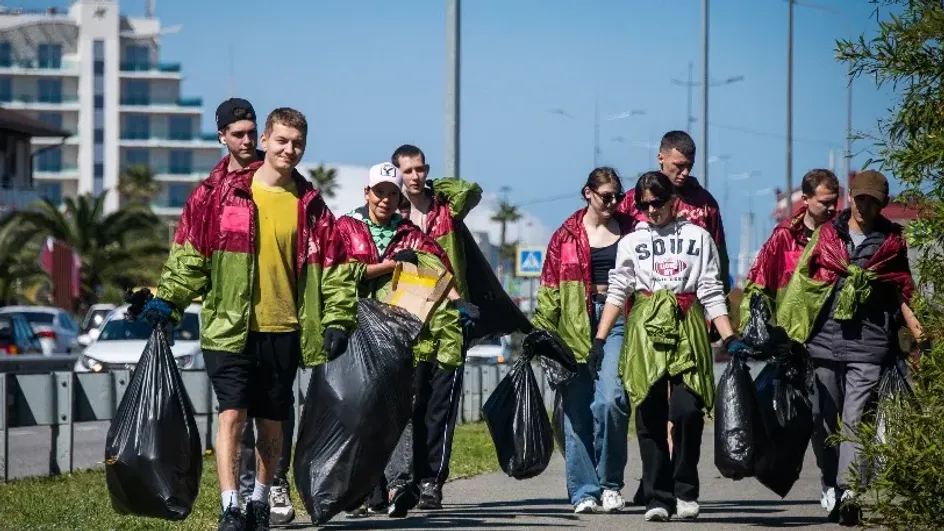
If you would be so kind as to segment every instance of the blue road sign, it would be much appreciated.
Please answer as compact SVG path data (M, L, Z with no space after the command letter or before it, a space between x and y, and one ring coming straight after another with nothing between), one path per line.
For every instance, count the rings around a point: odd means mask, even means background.
M545 253L545 248L541 247L527 246L518 246L516 250L516 263L515 272L517 277L540 277L543 266Z

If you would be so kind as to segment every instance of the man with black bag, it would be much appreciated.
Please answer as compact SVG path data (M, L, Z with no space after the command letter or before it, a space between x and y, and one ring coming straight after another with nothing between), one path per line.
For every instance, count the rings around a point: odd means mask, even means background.
M201 343L210 379L219 402L219 429L216 445L222 503L219 530L269 529L269 491L282 450L282 423L292 415L293 384L300 363L314 367L342 354L356 322L356 265L344 260L344 252L335 233L335 219L318 192L294 170L305 150L308 126L304 115L291 108L278 108L268 116L262 139L266 157L243 168L232 168L229 158L222 160L190 196L182 214L169 259L163 268L157 296L130 312L158 326L179 319L181 310L196 296L203 296ZM236 488L240 464L239 443L248 417L254 418L258 432L255 488L244 515L240 510Z

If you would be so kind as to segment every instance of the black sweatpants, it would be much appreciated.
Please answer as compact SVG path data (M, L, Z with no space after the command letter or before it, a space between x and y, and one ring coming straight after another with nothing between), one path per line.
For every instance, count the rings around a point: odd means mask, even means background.
M653 384L647 396L638 407L636 413L636 426L642 463L642 480L643 500L646 508L662 507L673 513L676 498L686 501L696 501L699 496L699 480L697 468L700 455L702 437L704 426L703 401L685 386L680 375L670 378L672 390L670 398L665 377ZM670 458L666 433L667 421L673 421L673 451Z

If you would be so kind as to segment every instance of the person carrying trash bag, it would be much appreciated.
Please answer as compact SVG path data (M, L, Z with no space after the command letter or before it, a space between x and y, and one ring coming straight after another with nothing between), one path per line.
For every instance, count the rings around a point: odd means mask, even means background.
M365 265L359 280L358 296L383 300L391 288L392 274L400 261L426 268L452 271L452 266L443 248L411 222L398 213L403 175L392 163L375 164L369 169L365 192L366 204L338 218L338 229L347 257ZM437 363L444 371L459 366L463 358L463 322L459 311L474 317L475 309L461 300L456 290L452 289L444 302L434 309L414 348L415 363ZM404 517L419 501L418 479L414 471L413 436L411 428L407 427L387 467L386 482L389 486L389 493L383 480L366 502L366 507L352 510L350 516L354 517L381 511L386 506L389 517ZM419 380L425 375L417 369L414 380L414 424L425 423L425 417L416 416L418 412L425 411L425 404L430 398Z
M300 363L314 367L342 354L355 323L357 263L345 261L334 218L318 191L295 170L305 150L308 125L304 115L295 109L277 108L268 116L262 138L266 158L241 170L230 171L225 157L187 199L171 252L163 268L156 297L134 313L156 324L178 320L182 311L196 295L203 298L201 343L211 384L219 402L219 429L215 448L222 499L219 530L269 529L268 491L281 453L282 422L292 414L293 385ZM240 456L239 447L247 416L256 419L257 442L256 484L245 514L239 508L237 491Z
M706 314L717 329L728 352L735 353L747 348L734 333L729 320L719 270L718 251L709 233L675 214L676 192L667 176L659 172L647 172L635 185L635 203L649 220L638 224L635 231L620 241L614 269L610 272L607 299L593 343L591 358L599 358L607 347L608 335L620 318L629 299L634 298L626 326L626 341L621 345L620 374L629 395L629 403L636 411L636 424L643 469L643 497L646 505L645 520L666 522L673 513L686 520L698 517L699 481L697 467L700 454L705 411L711 411L715 394L712 354L705 325ZM665 428L670 419L673 423L673 451L670 458Z
M801 257L777 311L777 319L792 340L805 346L813 362L817 403L814 426L828 437L842 430L847 433L854 431L874 399L884 367L890 364L898 351L897 334L903 321L917 341L923 341L923 329L908 306L915 289L909 265L903 228L880 214L889 201L889 188L887 178L878 171L866 170L855 176L849 188L849 207L815 231ZM836 447L825 448L822 473L829 486L835 488L837 500L829 518L845 525L859 525L861 513L856 497L867 485L854 483L850 467L863 467L854 442L844 441Z
M576 513L615 512L625 506L620 490L624 487L624 471L627 460L627 441L629 413L625 392L617 370L623 331L621 322L608 331L613 340L605 352L591 353L592 338L605 300L609 271L615 265L617 241L632 230L632 219L615 211L623 196L620 177L613 168L601 167L591 171L580 193L588 205L574 213L553 235L549 243L537 293L537 303L532 322L537 331L544 330L557 333L572 351L578 363L577 375L560 388L564 421L567 487L569 499Z

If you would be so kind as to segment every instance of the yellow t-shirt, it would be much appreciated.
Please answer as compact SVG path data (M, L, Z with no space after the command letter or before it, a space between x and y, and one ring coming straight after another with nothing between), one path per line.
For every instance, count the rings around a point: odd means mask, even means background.
M250 319L250 330L262 332L289 332L299 329L296 300L296 282L295 263L297 242L298 192L294 182L286 187L271 187L254 180L251 187L254 202L257 210L255 256L256 264L252 298L252 309Z

